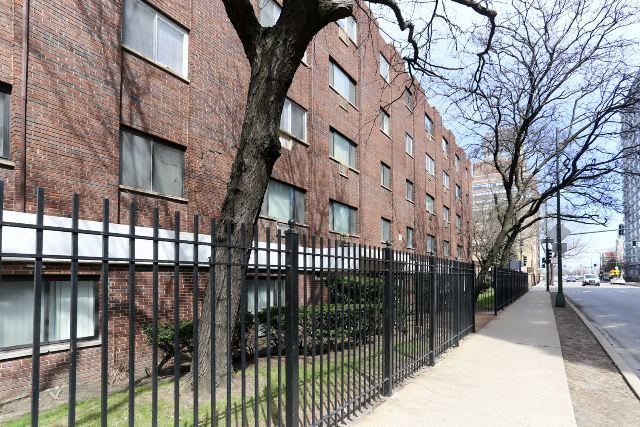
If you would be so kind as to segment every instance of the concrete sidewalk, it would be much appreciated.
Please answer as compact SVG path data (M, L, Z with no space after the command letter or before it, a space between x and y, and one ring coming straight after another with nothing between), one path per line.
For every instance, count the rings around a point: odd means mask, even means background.
M418 426L422 425L471 426L576 426L556 324L549 297L542 286L537 286L477 333L469 336L456 348L450 351L435 366L419 373L378 406L356 418L352 424L360 426Z

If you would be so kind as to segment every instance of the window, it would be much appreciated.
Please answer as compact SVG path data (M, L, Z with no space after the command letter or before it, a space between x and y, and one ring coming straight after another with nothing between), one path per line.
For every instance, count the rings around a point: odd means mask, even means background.
M456 228L459 230L461 230L462 224L462 220L460 215L456 215Z
M405 135L405 147L406 153L412 157L413 157L413 139L407 132Z
M443 137L442 140L442 147L443 151L447 156L449 153L449 143L445 137Z
M274 180L270 180L263 201L261 212L262 215L285 221L292 219L297 223L302 224L305 222L305 212L306 208L305 193L291 186Z
M436 253L436 241L435 236L431 235L427 235L426 240L426 249L427 253L434 254Z
M447 206L443 206L443 215L444 221L447 225L450 221L450 210Z
M391 187L391 168L387 165L385 163L381 162L381 184L382 186L390 189Z
M350 17L339 19L337 22L338 25L343 32L348 35L349 38L355 43L357 43L357 22L353 16L348 16Z
M462 246L458 245L457 244L456 251L456 256L458 260L462 260Z
M329 219L331 232L332 231L340 233L355 234L357 233L357 209L351 207L334 201L332 201L330 205Z
M8 277L4 277L0 291L0 349L31 346L33 334L33 314L34 294L33 279L23 279L13 280ZM68 340L70 336L70 317L71 281L43 277L42 290L42 304L41 317L42 321L41 336L41 343L46 344ZM85 339L97 337L97 325L96 282L92 280L78 280L78 289L77 334L78 339Z
M389 63L386 59L381 53L380 55L380 74L388 84L390 80L390 67Z
M455 197L457 200L461 200L462 196L461 188L457 183L455 186Z
M449 175L445 172L443 170L443 186L448 189L449 187Z
M391 221L388 220L384 218L381 218L381 242L383 243L390 242L391 240Z
M136 189L148 191L174 196L183 197L184 151L146 135L123 129L121 129L121 184Z
M10 154L10 135L9 131L10 125L9 121L10 115L10 96L8 90L4 91L2 86L0 86L0 157L9 158Z
M435 176L435 162L433 158L427 154L426 157L426 168L427 172L433 176Z
M460 157L457 155L455 155L454 158L454 164L456 173L459 173L460 167Z
M451 256L450 247L450 242L445 240L443 243L443 249L444 255L445 257L449 257Z
M426 157L426 169L428 173L435 177L435 162L433 158L427 154Z
M435 207L434 205L435 201L434 197L429 194L426 194L426 210L432 214L435 214Z
M123 44L127 47L148 58L185 77L187 73L188 49L188 36L187 31L140 0L126 0L125 5L123 25Z
M332 157L341 163L355 169L357 166L357 146L350 140L333 130L331 131L330 152L330 156Z
M285 292L286 288L285 283L285 279L282 275L281 277L276 276L269 279L263 278L258 279L252 278L246 278L247 292L247 310L255 315L258 312L268 307L266 306L272 307L285 306ZM254 303L254 295L257 289L258 296L257 301L257 308Z
M381 119L380 129L387 135L390 135L390 116L386 111L381 109L380 115Z
M410 249L414 248L414 237L413 228L409 227L406 228L407 240L406 247Z
M278 20L281 13L281 8L275 1L271 0L259 0L259 20L260 24L264 27L269 27L275 25Z
M351 103L355 105L356 101L356 84L354 80L335 63L331 61L330 66L330 86L337 91L337 92Z
M414 201L413 192L413 184L410 180L406 180L406 199L412 202Z
M432 119L430 118L428 114L425 114L425 128L429 133L429 134L433 136L434 134L434 123Z
M414 107L414 104L413 95L409 89L405 89L404 96L404 100L405 104L409 110L413 111Z
M307 115L306 110L290 100L286 97L281 116L280 129L298 139L302 141L306 141L306 133Z

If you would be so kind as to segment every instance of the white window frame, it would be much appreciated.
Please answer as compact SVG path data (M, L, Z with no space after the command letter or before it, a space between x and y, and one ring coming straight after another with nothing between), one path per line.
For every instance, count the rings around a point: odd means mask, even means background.
M282 131L296 139L305 142L307 141L307 110L298 104L287 97L283 106L283 112L281 116L280 129ZM293 134L292 131L293 126L292 119L292 108L296 108L303 112L304 122L303 130L304 134L302 138ZM288 114L289 129L284 129L282 126L282 115Z
M388 136L390 136L390 116L385 110L381 108L380 113L381 119L380 124L380 128L383 133Z
M392 232L391 227L391 221L386 219L387 218L382 217L381 220L380 225L381 237L381 241L382 243L386 243L391 241L391 236ZM388 226L386 240L385 237L385 228L384 230L385 225Z
M2 129L0 131L0 141L2 144L0 147L0 157L7 159L10 157L10 90L3 88L5 87L0 86L0 103L2 103L3 111L4 113L2 117L0 117L0 124L2 125Z
M390 81L390 64L387 60L382 53L380 53L379 58L380 58L380 62L379 71L385 82L389 83Z
M406 107L412 112L413 112L415 107L413 98L413 94L409 88L405 88L404 97L404 102Z
M462 200L462 190L460 185L456 184L455 187L455 198L458 200Z
M331 128L330 135L330 156L334 159L340 163L344 164L353 169L357 169L358 160L357 157L358 154L357 149L357 145L351 140L337 131ZM340 159L335 156L335 150L334 146L336 142L336 137L340 140L344 140L349 146L349 158L346 163Z
M329 81L330 87L336 91L340 95L350 103L355 106L357 98L357 83L343 68L338 65L335 61L331 60L330 62L329 71L330 72ZM335 79L335 75L336 71L345 78L349 81L350 85L348 94L344 94L334 85ZM351 99L351 89L353 86L353 99Z
M184 198L185 171L185 156L186 152L183 147L181 147L165 142L147 134L127 128L120 128L120 175L119 180L121 185L137 190L148 193L152 193L171 197ZM123 182L123 150L124 146L123 141L123 134L125 132L139 136L145 139L145 142L151 145L150 156L151 156L150 161L151 172L150 177L151 181L150 186L151 189L137 188ZM181 161L182 163L181 190L181 194L173 194L163 193L156 190L153 185L154 177L157 168L154 161L154 151L156 143L158 144L170 147L182 153Z
M449 224L450 222L450 211L449 207L445 206L443 206L443 219L446 224Z
M443 186L447 189L451 188L450 187L450 178L449 174L445 171L443 171Z
M277 220L284 221L294 220L295 223L300 224L305 224L306 218L306 210L307 206L306 201L306 191L293 186L287 183L275 180L270 180L266 191L265 192L261 209L261 215L269 218L273 218ZM287 187L289 190L289 218L277 217L269 213L269 186L273 181L280 185ZM303 218L296 218L296 208L298 197L302 197L303 205L304 207Z
M414 202L414 183L411 181L407 179L406 181L405 194L406 199L411 202Z
M450 257L451 257L451 251L450 242L446 240L444 240L443 243L443 255L445 258Z
M456 173L459 173L460 171L460 157L456 154L454 157L454 165Z
M430 114L425 113L425 128L430 135L433 136L434 134L434 123L432 119L429 115Z
M425 241L426 248L426 252L430 254L436 254L437 252L437 247L436 236L428 234L426 238L426 243Z
M352 16L347 16L349 17L343 18L338 20L337 23L340 28L349 38L354 44L357 44L357 38L358 24L356 19Z
M145 58L147 58L153 62L170 71L177 74L186 79L188 75L188 59L189 31L147 3L141 0L124 0L127 2L135 2L146 8L154 13L154 26L153 31L154 35L153 48L153 57L150 57L144 54L134 47L126 43L124 31L124 23L127 18L126 12L123 17L123 38L122 44L128 49ZM175 70L159 61L158 59L158 43L157 45L158 23L159 19L183 34L182 70Z
M435 160L428 154L426 154L425 163L425 167L427 172L431 175L435 177Z
M391 167L385 163L381 161L381 179L380 177L381 186L388 189L391 189ZM385 169L388 170L388 179L389 183L385 184L384 179L385 175L384 174Z
M459 230L461 230L462 226L462 217L460 215L456 215L456 228Z
M427 192L425 199L425 205L427 212L432 213L430 214L435 214L435 198L429 194ZM431 209L428 208L431 206Z
M339 205L345 207L349 209L349 222L348 226L349 230L345 234L353 235L357 235L358 224L357 209L351 206L332 200L331 199L330 204L329 227L332 232L340 233L344 233L344 232L336 230L334 226L334 215L333 211L335 205ZM352 224L354 224L354 230L350 229ZM353 214L354 218L351 217Z
M444 152L447 157L449 154L449 142L443 135L442 140L442 146L443 154Z
M407 133L405 133L405 148L406 154L407 154L411 157L413 157L413 137Z
M407 238L406 247L409 249L414 249L415 242L414 241L414 229L411 227L407 227L406 230Z

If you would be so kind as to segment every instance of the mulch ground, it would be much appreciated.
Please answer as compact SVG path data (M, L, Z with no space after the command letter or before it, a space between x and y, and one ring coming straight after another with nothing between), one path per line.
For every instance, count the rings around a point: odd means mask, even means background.
M554 307L554 313L560 338L566 373L577 424L579 426L640 426L640 402L629 388L614 364L593 335L574 311L570 307L558 308ZM551 293L551 304L555 305L555 293Z

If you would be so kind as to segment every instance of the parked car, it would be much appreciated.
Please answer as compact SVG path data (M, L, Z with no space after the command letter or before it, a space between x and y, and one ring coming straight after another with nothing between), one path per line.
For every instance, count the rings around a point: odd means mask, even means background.
M599 286L600 286L600 280L596 274L585 274L583 279L582 286L590 285Z
M578 281L579 278L577 276L573 276L569 275L571 276L567 276L566 281L569 282L574 282Z
M621 277L616 277L611 279L611 284L624 284L627 282Z

